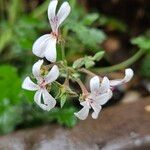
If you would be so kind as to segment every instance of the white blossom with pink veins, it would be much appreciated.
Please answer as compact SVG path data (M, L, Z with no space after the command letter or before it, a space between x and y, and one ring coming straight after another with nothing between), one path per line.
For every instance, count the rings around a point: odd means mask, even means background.
M34 76L37 81L37 84L34 83L30 78L31 77L26 77L22 85L22 88L28 90L32 91L36 91L35 95L34 96L34 100L43 110L47 110L48 111L52 109L56 104L56 100L51 96L47 90L47 85L49 85L58 78L59 74L59 70L57 66L55 64L52 68L48 73L47 75L43 76L41 74L41 67L43 63L43 60L39 60L33 65L32 72Z
M125 83L130 81L134 74L132 69L126 69L125 72L125 77L122 79L114 80L110 80L106 77L103 78L101 83L100 80L98 76L94 76L90 81L90 89L91 93L87 94L86 98L85 96L85 101L84 101L80 103L83 107L79 112L73 114L77 117L81 120L85 120L87 117L89 113L89 111L91 108L95 111L92 114L92 118L95 119L97 119L100 111L101 111L102 107L112 96L113 95L112 90L114 87Z
M58 2L58 0L51 0L51 1L48 7L48 16L50 24L52 31L50 34L46 34L38 38L33 45L33 46L32 50L35 55L42 58L45 57L48 61L53 62L57 61L56 60L57 55L56 50L56 45L59 34L58 31L59 27L62 23L67 17L69 14L71 10L70 6L68 2L64 2L61 6L56 15L56 9Z
M84 101L80 103L83 107L79 112L75 113L74 113L76 117L77 117L81 120L85 120L87 117L89 113L89 111L91 108L95 111L92 114L92 118L95 119L97 119L100 111L102 107L101 106L105 104L112 96L112 91L110 89L110 85L109 81L107 77L104 77L101 83L100 84L100 80L98 76L94 76L90 81L90 89L91 93L87 94L86 98L85 96L85 101Z

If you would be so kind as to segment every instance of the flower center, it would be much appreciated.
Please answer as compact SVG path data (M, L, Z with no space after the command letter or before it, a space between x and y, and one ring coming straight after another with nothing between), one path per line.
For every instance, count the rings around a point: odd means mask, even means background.
M51 34L55 37L53 38L58 38L58 30L57 32L58 28L58 17L56 15L55 17L50 19L50 21L52 24L52 30L53 30Z
M51 34L53 37L54 38L58 39L58 33L54 32L51 32Z
M41 83L39 84L40 88L43 88L41 89L45 88L46 84L45 80L43 79Z
M115 89L116 88L111 86L110 88L112 92L115 90Z
M91 105L91 104L95 101L91 98L89 96L86 100L89 104L90 107Z

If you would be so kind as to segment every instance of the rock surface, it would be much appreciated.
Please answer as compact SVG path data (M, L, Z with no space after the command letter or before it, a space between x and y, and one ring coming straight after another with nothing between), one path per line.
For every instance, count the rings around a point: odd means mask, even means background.
M146 106L150 104L150 97L148 97L138 101L134 103L126 104L121 104L103 109L98 120L93 120L90 116L87 120L79 122L77 126L71 129L64 128L54 124L52 125L29 129L18 131L11 134L0 137L0 150L102 150L129 150L133 149L140 150L150 150L150 112L145 109Z

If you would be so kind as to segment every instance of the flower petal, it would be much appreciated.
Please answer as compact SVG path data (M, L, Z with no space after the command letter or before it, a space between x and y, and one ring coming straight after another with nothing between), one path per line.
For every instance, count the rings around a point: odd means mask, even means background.
M38 90L39 86L33 82L31 81L30 77L26 77L22 84L22 88L27 90L34 91Z
M125 77L122 79L114 80L110 80L110 84L111 86L115 86L123 84L130 81L132 78L134 74L133 70L129 68L125 70Z
M56 100L50 95L46 89L44 89L43 94L42 92L43 96L44 103L46 107L45 107L47 111L48 111L55 107L56 103Z
M96 102L96 103L100 105L104 105L112 96L113 95L111 90L110 89L106 92L108 93L101 94L98 96L94 98L93 98Z
M37 39L34 43L32 49L33 54L34 54L39 57L43 58L44 56L45 49L47 45L50 38L50 34L46 34L42 36Z
M91 92L94 92L95 93L99 91L100 85L100 80L98 76L93 76L95 77L91 78L90 83L90 88Z
M38 106L44 110L47 110L47 105L43 104L42 101L42 97L43 89L41 89L37 91L34 96L34 100Z
M82 102L80 102L80 105L84 106L88 106L90 109L90 107L87 102L86 100Z
M101 83L100 90L99 88L100 93L104 93L107 92L110 87L110 83L108 78L106 77L104 77Z
M59 74L59 70L57 66L55 65L54 65L45 78L45 81L47 84L52 82L56 80L58 78Z
M57 28L57 24L58 22L56 16L56 9L58 2L58 0L52 0L49 5L48 8L48 16L53 33L54 32L55 32Z
M97 119L100 111L101 111L102 107L98 104L94 102L94 103L91 104L92 109L93 107L94 112L92 113L92 117L93 119Z
M32 70L32 72L34 76L37 80L40 80L41 78L40 70L43 63L43 60L39 60L33 65Z
M69 14L71 10L71 8L68 2L64 2L61 6L57 14L58 20L58 25L59 27L61 23L66 19Z
M35 93L34 98L34 100L37 104L38 105L42 108L44 108L40 105L44 105L41 103L41 97L42 99L41 95L42 97L42 90L40 89Z
M55 62L56 60L56 54L57 56L56 51L56 43L57 39L55 38L51 35L51 36L46 47L45 54L44 54L47 60L51 62Z
M78 112L73 114L75 115L75 116L81 120L85 120L87 117L89 113L89 107L90 106L86 105Z
M56 9L58 2L58 0L51 0L50 4L49 2L48 11L48 16L49 20L53 19L55 17L56 13Z
M44 110L47 110L48 111L53 108L56 104L56 100L48 93L46 89L42 90L44 89L41 89L37 91L34 96L34 100L37 104L38 106ZM42 97L43 95L43 99L44 103L42 103Z

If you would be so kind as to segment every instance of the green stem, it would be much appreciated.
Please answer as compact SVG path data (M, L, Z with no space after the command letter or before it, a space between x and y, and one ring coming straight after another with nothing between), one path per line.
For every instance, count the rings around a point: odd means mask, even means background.
M139 59L145 52L144 50L140 50L131 57L125 61L119 64L113 66L101 68L99 69L96 68L92 70L98 72L100 73L101 72L105 73L103 72L108 72L117 71L117 70L125 68L131 65Z
M67 62L65 52L65 42L62 38L61 41L62 39L61 44L61 49L62 57L62 61L64 61L67 66ZM62 33L63 37L63 38L67 37L68 31L65 27L63 30L63 35Z
M67 75L65 79L64 85L67 86L69 86L69 73L67 69Z
M75 79L75 80L78 84L80 87L82 91L83 96L84 95L87 95L88 93L88 92L82 81L79 79Z
M91 71L84 68L82 68L77 71L82 72L90 76L96 76L96 74L92 72Z
M61 43L61 50L62 56L62 60L66 60L65 54L65 50L64 45L65 44Z

